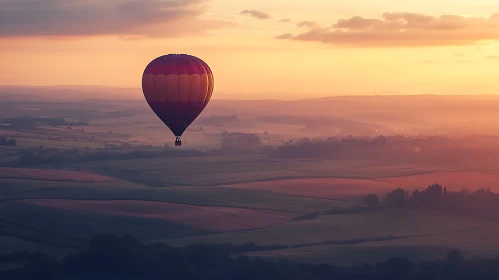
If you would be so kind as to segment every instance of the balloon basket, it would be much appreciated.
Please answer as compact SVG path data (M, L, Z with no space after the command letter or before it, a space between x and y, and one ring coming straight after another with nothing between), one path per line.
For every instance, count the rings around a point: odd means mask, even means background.
M182 146L182 143L179 137L177 137L175 141L175 146Z

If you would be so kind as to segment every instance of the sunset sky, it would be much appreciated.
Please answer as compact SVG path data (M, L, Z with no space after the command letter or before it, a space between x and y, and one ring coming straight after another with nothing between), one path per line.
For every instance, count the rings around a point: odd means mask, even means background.
M263 0L63 0L0 0L0 85L103 85L140 88L143 69L155 57L169 53L187 53L200 57L210 65L215 77L215 90L213 98L272 98L291 99L331 95L358 94L499 94L499 43L494 41L499 39L499 1L494 0Z

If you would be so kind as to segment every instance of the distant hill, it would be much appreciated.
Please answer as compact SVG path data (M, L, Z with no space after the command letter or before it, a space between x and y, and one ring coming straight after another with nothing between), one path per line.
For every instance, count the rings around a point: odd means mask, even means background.
M274 99L256 100L245 100L225 99L228 95L218 95L216 89L213 98L194 125L216 125L221 131L238 132L250 131L260 133L266 131L270 133L301 134L311 137L338 135L408 135L434 135L490 134L499 131L499 123L495 121L499 118L499 96L495 95L369 95L335 96L319 98L310 98L299 100L278 100ZM44 116L75 117L75 111L84 110L79 116L95 110L107 110L122 111L154 117L147 105L140 88L126 88L95 86L49 86L39 87L17 86L0 86L0 97L3 102L3 117L19 117L19 109L13 109L12 102L43 102ZM213 116L235 116L236 120L214 118ZM24 111L22 115L31 115L32 111ZM60 106L59 102L74 103ZM68 109L62 114L53 112ZM37 104L38 115L42 108ZM80 103L85 103L84 109ZM51 111L48 111L49 102Z
M138 88L125 88L101 86L0 86L0 97L2 100L19 101L51 101L60 100L69 101L93 99L130 99L135 100L143 98L142 91Z

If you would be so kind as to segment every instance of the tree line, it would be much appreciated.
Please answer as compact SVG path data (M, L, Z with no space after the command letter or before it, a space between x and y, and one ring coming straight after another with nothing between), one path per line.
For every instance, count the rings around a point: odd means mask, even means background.
M431 209L451 212L457 214L471 216L476 216L485 219L499 219L499 194L493 193L490 188L486 189L482 188L474 191L462 190L457 192L451 191L437 183L429 186L423 190L416 189L412 193L399 187L385 195L383 201L375 194L370 194L365 197L364 202L370 208L386 207L391 208L422 209Z
M40 124L55 126L88 126L88 122L69 122L62 118L57 118L37 117L25 116L27 117L13 118L9 118L3 119L0 123L5 126L12 128L32 128L36 127Z
M0 146L16 146L17 144L17 140L12 138L13 139L8 139L4 137L0 137Z
M163 244L145 244L130 236L94 236L85 250L69 254L60 261L39 253L20 252L0 255L0 265L18 264L18 266L8 270L0 270L0 279L7 280L14 279L18 280L29 279L51 280L66 279L93 279L97 280L120 279L164 279L187 280L209 279L272 280L278 279L297 280L362 280L381 279L385 280L454 279L499 279L499 258L485 259L464 259L461 253L455 250L450 251L444 259L438 260L415 262L401 258L393 258L386 261L349 267L326 264L305 264L285 260L271 261L260 258L252 258L239 254L238 247L227 245L199 245L184 247L173 247Z

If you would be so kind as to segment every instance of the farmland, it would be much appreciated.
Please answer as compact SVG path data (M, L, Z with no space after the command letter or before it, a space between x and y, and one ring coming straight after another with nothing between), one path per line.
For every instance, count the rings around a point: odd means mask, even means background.
M95 201L73 200L51 199L43 199L39 200L20 200L19 203L23 203L70 211L82 212L105 215L114 216L136 217L140 218L171 221L176 223L208 230L219 231L227 231L256 228L264 227L291 220L293 214L273 211L257 210L238 208L207 206L200 206L176 204L161 202L135 201L131 200L125 201Z
M343 153L350 145L360 145L364 152L379 144L363 140L324 140L329 134L318 129L306 130L315 123L309 120L263 117L243 109L236 123L215 122L208 117L197 122L185 134L184 147L171 148L172 134L138 102L99 105L90 101L80 106L68 105L71 109L61 111L58 104L36 104L37 110L10 110L9 117L22 117L28 111L43 116L55 115L88 123L84 126L57 126L43 125L32 128L2 128L0 132L5 138L18 140L16 146L0 146L0 246L3 251L37 249L61 258L62 253L80 249L94 234L132 234L147 242L162 242L176 246L204 243L225 243L240 244L252 242L258 245L286 245L284 249L250 252L245 255L269 258L284 258L315 263L326 262L353 264L383 260L395 256L409 257L413 259L442 258L449 248L460 248L466 255L491 256L499 253L499 247L489 245L498 242L499 228L494 221L436 210L414 209L365 208L365 196L371 193L377 194L383 201L386 194L400 187L410 192L438 182L452 191L486 189L499 192L499 162L492 157L456 161L434 155L433 148L448 140L393 138L398 147L394 152L386 147L369 155L363 152ZM241 130L259 136L258 149L251 151L245 150L245 143L228 148L223 142ZM278 152L278 148L301 147L318 147L317 156ZM345 135L351 123L340 129L342 122L334 119L326 121L338 135ZM478 139L474 146L464 139L465 146L480 150L491 139ZM230 106L221 105L208 111L214 115ZM322 139L302 140L304 133ZM360 130L373 134L366 122ZM331 148L333 152L322 155L322 147ZM377 129L392 131L384 126L372 125ZM426 155L421 157L421 146L426 147ZM265 120L271 120L263 126L258 126Z
M166 243L177 246L201 243L238 243L253 242L259 245L281 244L294 247L279 250L246 253L250 256L260 256L268 258L284 257L307 262L334 262L350 264L383 260L394 255L409 254L415 259L442 257L448 249L460 246L467 253L480 255L498 253L499 249L479 250L470 243L438 243L451 234L458 235L458 231L489 223L479 219L429 211L397 211L386 210L353 214L330 214L307 220L294 220L294 218L310 213L349 208L363 203L363 197L368 193L383 194L398 187L414 188L437 182L448 182L451 189L455 177L470 178L468 182L494 182L496 175L485 172L443 172L437 167L435 172L421 172L424 168L411 169L403 166L398 170L384 166L377 167L397 176L393 177L365 178L370 172L364 173L369 163L364 161L346 161L342 167L339 161L329 161L330 174L342 173L343 177L316 177L315 170L310 170L310 177L296 174L296 178L274 179L259 175L271 166L277 170L285 165L303 168L320 166L320 161L273 160L263 155L177 158L173 160L164 158L133 160L96 161L88 163L85 171L58 170L27 168L0 168L1 221L6 239L15 239L21 248L33 244L54 255L83 246L86 239L97 233L133 234L146 241ZM125 171L136 170L135 178L146 178L151 175L148 170L155 169L163 181L143 180L126 181L124 177L115 177L105 171L96 174L94 170L106 165ZM243 170L249 174L248 182L219 184L210 172L225 167L226 171L220 175L231 178ZM206 175L192 176L203 170L206 165ZM330 244L357 240L355 244ZM376 241L379 237L391 240ZM195 182L188 177L197 177Z
M499 182L499 174L490 172L464 171L459 172L440 172L430 173L413 176L408 176L384 178L377 179L381 182L385 182L400 185L398 186L421 187L438 182L439 183L446 186L452 186L452 188L457 190L466 189L471 190L481 188L490 188L495 192L499 192L499 185L496 183Z
M66 170L52 170L20 168L14 168L0 167L0 179L22 179L35 180L58 181L70 181L93 182L100 182L115 181L115 179L113 178L91 173L85 172L77 172Z
M168 240L169 243L181 245L200 243L226 242L235 243L254 242L261 245L278 244L293 246L317 245L329 241L364 240L387 237L402 237L412 235L420 235L445 232L457 230L485 222L474 219L456 216L435 212L413 211L403 211L397 212L387 211L359 214L340 214L323 216L310 220L289 222L266 228L232 233L223 233L184 238L180 237Z
M374 161L358 160L345 161L335 160L301 160L275 159L265 155L244 155L238 158L231 156L222 156L178 159L166 158L147 159L139 160L101 161L89 163L89 168L103 174L113 174L117 176L129 175L132 171L135 177L142 183L158 186L187 185L194 186L209 186L230 185L242 183L251 183L261 181L275 181L285 179L320 178L356 178L360 179L382 177L403 176L438 171L454 170L450 168L419 165L385 165ZM379 182L379 186L384 184Z
M386 260L393 257L401 257L416 261L427 259L443 259L450 249L459 248L465 257L493 257L497 256L499 249L497 245L499 241L497 233L499 230L499 224L495 223L486 223L486 224L471 226L461 229L445 232L429 234L421 236L413 236L387 241L378 241L349 245L316 245L287 249L249 253L248 256L255 256L267 258L283 258L298 261L312 263L331 263L347 265L369 263L373 263Z

